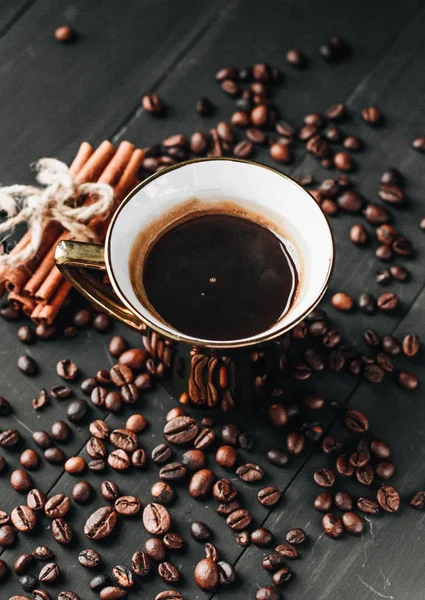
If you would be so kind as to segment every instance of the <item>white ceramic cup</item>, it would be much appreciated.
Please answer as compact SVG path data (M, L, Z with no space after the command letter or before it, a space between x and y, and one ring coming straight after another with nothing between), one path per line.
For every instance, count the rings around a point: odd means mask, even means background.
M59 269L80 291L106 311L140 330L147 326L167 337L193 345L220 348L234 348L252 345L277 337L291 329L312 311L326 291L334 260L334 246L332 234L326 218L313 197L292 179L272 168L248 161L230 158L202 158L175 165L149 177L133 190L121 204L114 215L109 226L104 247L68 241L59 243L56 252L56 261ZM132 248L141 231L145 232L145 243L147 249L158 232L153 224L160 222L168 226L181 214L180 207L196 197L196 212L222 205L223 201L229 201L239 209L241 215L247 214L283 235L292 242L293 256L299 275L297 294L289 310L269 329L249 338L237 340L207 340L195 338L175 329L160 319L148 302L140 299L133 288L130 273L130 256ZM94 285L91 279L84 276L83 268L106 269L112 287L122 304L114 300L109 293Z

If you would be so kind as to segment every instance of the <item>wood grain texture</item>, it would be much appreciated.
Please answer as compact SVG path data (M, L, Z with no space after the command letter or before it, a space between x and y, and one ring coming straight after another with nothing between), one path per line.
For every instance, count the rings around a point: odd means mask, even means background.
M27 74L28 86L34 87L37 112L27 117L28 104L8 106L10 96L0 88L0 106L4 106L5 139L14 152L0 158L0 174L22 182L25 164L42 153L57 153L66 160L83 137L94 143L111 135L143 145L156 142L173 133L207 129L218 120L229 118L233 105L214 82L214 72L228 63L242 66L262 59L285 70L286 78L275 94L286 118L298 125L306 111L324 111L333 102L347 100L351 115L343 130L359 134L366 143L365 151L355 156L361 169L354 176L366 197L375 200L380 173L385 166L398 165L406 177L411 210L394 212L395 222L418 246L418 260L407 263L413 274L411 283L391 286L402 298L402 310L393 317L381 314L372 319L358 312L343 317L329 307L329 314L343 332L363 346L362 331L371 326L383 334L395 331L399 337L414 330L425 340L424 309L423 235L417 225L423 215L423 157L410 150L410 140L423 132L423 101L424 11L415 0L402 3L338 3L328 0L318 3L238 0L217 11L218 4L195 8L188 2L161 2L162 10L146 10L153 5L145 1L127 13L105 1L94 7L77 2L75 13L65 13L64 5L49 3L13 26L14 40L5 40L5 55L16 70L7 81L17 93L16 73ZM253 512L255 523L268 525L280 542L290 526L304 527L311 538L294 567L298 577L282 595L295 600L360 599L417 600L423 587L421 556L422 519L407 507L400 516L370 519L361 540L348 537L339 543L321 536L320 517L311 506L316 492L311 480L314 467L331 464L327 458L308 449L283 470L266 463L264 450L284 443L283 433L270 429L260 411L235 415L242 428L256 434L255 452L238 451L239 461L258 461L267 472L261 484L238 484L244 504ZM373 433L393 443L395 461L399 468L395 481L405 497L421 485L425 475L422 461L424 437L420 393L407 394L390 383L373 387L341 374L331 377L323 375L303 384L283 381L287 394L311 389L368 411ZM86 376L111 363L107 350L109 336L81 330L75 339L39 343L27 349L43 366L39 377L28 380L15 369L18 356L26 351L15 339L16 325L2 322L2 393L16 407L11 417L1 419L0 429L16 425L28 441L31 430L48 429L54 419L64 418L68 401L55 401L38 415L29 404L40 388L56 384L55 363L66 356L74 359ZM138 474L84 474L96 488L95 500L85 508L74 508L70 521L79 538L71 548L58 547L47 528L39 528L37 539L21 535L17 546L2 555L10 565L18 554L44 542L55 550L65 577L51 590L54 597L61 589L74 589L84 600L95 596L86 589L92 574L75 563L76 552L89 545L100 549L108 570L118 562L126 563L147 537L138 518L120 522L116 535L102 543L86 543L81 530L87 515L104 503L97 488L104 477L116 480L123 492L140 494L144 506L150 499L150 488L157 479L157 468L150 464ZM194 520L206 521L215 531L214 540L223 558L237 564L238 584L217 594L221 598L252 598L258 586L271 582L259 563L266 552L251 546L244 554L233 542L233 534L215 513L215 501L194 502L183 485L171 510L173 528L186 536L186 550L169 556L184 574L181 589L187 600L210 597L196 588L191 577L194 563L203 555L203 547L189 538L189 523ZM378 265L372 252L354 248L348 238L349 227L359 218L341 216L331 221L339 254L330 292L343 289L357 295L366 289L375 294L381 291L372 278ZM161 441L164 415L176 402L159 386L133 408L145 415L151 425L139 438L148 452ZM348 38L353 46L353 58L339 65L326 65L317 55L317 46L336 32ZM48 492L71 491L76 478L46 464L33 474L35 482ZM141 84L156 91L169 106L168 119L156 120L137 108L141 92ZM66 16L82 34L81 45L60 48L51 42L51 30ZM270 513L256 502L256 491L270 482L286 491L281 503ZM386 126L375 130L361 124L359 109L376 102L386 115ZM297 72L284 64L284 52L291 46L301 47L310 58L310 68ZM284 170L293 174L314 172L320 179L328 175L310 156ZM86 428L73 426L73 439L62 447L68 455L85 452ZM195 114L194 105L201 94L209 97L219 106L214 118L203 119ZM157 576L143 583L132 596L153 599L157 592L167 587ZM0 507L8 510L23 498L7 487ZM331 411L325 411L320 420L336 434L344 436ZM39 32L33 56L29 50L28 31L32 26ZM111 426L121 425L132 410L127 409L122 415L106 417ZM15 576L4 587L8 596L21 591ZM423 356L413 361L412 369L425 379ZM139 345L139 336L116 325L115 330ZM5 452L11 467L18 466L19 452ZM41 61L50 61L52 73L42 75ZM272 164L265 150L254 158ZM19 43L26 49L19 58L14 51ZM23 136L16 138L16 127L22 123ZM134 59L143 52L143 65ZM353 483L354 495L363 491ZM213 467L221 477L226 471ZM79 398L78 383L72 386ZM46 85L55 89L46 95ZM73 128L67 126L73 114Z
M42 156L60 155L64 160L70 160L82 139L88 139L95 145L116 131L140 102L142 97L162 76L200 33L223 4L223 0L214 0L205 6L186 0L173 2L146 0L126 3L126 11L116 2L101 0L94 4L78 0L70 5L66 2L49 1L32 5L0 42L0 51L2 58L2 84L0 92L0 105L2 112L2 145L14 150L2 154L1 162L2 180L9 183L22 178L22 167ZM53 39L56 26L68 22L78 34L78 41L71 44L59 44Z

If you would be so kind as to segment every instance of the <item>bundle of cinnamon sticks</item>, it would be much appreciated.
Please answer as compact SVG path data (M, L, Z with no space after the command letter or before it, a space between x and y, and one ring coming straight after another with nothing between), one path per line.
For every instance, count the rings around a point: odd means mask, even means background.
M42 242L36 255L24 264L12 267L3 267L0 273L0 295L8 291L8 299L13 308L21 310L36 323L51 325L66 299L72 287L63 277L55 265L54 256L56 245L61 240L71 238L70 234L64 231L59 223L52 222L45 229ZM137 176L144 158L144 151L124 140L116 150L110 141L103 141L95 151L87 141L82 143L70 167L70 171L78 183L99 182L111 185L114 190L115 207L116 207L138 182ZM104 240L111 215L106 221L94 217L89 225L96 233L100 242ZM24 248L30 241L29 233L26 233L11 252L16 252ZM87 197L84 203L91 203L91 198Z

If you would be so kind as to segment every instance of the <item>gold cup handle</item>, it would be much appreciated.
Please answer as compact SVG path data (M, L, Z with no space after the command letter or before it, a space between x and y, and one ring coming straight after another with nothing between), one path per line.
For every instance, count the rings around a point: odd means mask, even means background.
M146 325L118 300L111 288L90 274L90 270L106 271L103 246L67 240L63 240L58 243L55 252L56 265L66 279L70 281L76 289L92 303L105 312L135 329L142 331L146 330Z

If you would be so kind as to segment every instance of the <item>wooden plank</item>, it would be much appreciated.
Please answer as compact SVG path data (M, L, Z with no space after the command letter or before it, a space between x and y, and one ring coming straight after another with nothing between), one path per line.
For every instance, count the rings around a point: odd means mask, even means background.
M3 0L0 6L0 36L3 36L14 24L37 0Z
M320 600L330 597L359 598L367 600L378 597L406 600L421 595L423 576L420 564L412 558L408 564L409 573L408 583L402 573L408 563L398 557L415 557L419 551L423 519L405 504L411 494L421 488L424 476L423 457L424 432L421 426L424 416L419 393L407 393L390 381L380 386L360 385L349 399L350 406L363 410L369 415L372 433L391 444L397 469L394 484L401 493L403 504L400 517L369 518L361 541L347 536L344 542L335 542L323 535L319 515L312 508L313 499L320 489L311 484L313 470L333 463L323 455L313 454L285 494L285 510L275 510L265 524L282 538L290 526L304 526L312 541L303 553L304 560L294 566L298 576L291 588L292 597ZM372 327L382 334L392 333L401 340L405 334L415 332L423 339L425 332L422 316L425 305L424 274L420 258L423 246L423 234L417 226L423 215L422 194L423 159L409 147L416 134L424 108L420 92L425 82L419 68L425 51L419 31L425 15L423 10L415 21L403 31L393 49L373 70L365 85L361 85L351 96L348 107L357 112L368 104L378 104L387 116L387 125L381 130L372 130L363 125L361 135L367 144L358 178L367 197L375 198L380 173L385 166L397 165L405 175L411 204L408 210L395 213L395 222L416 245L419 259L408 263L413 275L411 283L390 286L403 300L405 316L397 315L394 319L381 315L372 319L356 313L353 317L336 317L339 327L359 339L366 327ZM370 251L363 254L352 247L348 239L349 224L356 220L343 218L332 222L339 252L339 259L333 279L333 289L346 289L356 295L365 289L377 294L381 288L372 281L376 262L368 258ZM394 359L400 367L416 372L422 382L424 378L424 358L420 356L410 361L406 358ZM243 581L257 559L254 549L248 549L238 564ZM358 496L368 492L361 485L350 483L347 488L340 480L334 490L345 489ZM347 435L336 422L330 432L343 440ZM308 158L298 171L315 166ZM254 592L257 582L252 584L245 590L247 594ZM333 379L327 386L334 399ZM419 100L414 106L406 94ZM373 486L375 493L380 484L376 481Z
M0 99L2 146L8 150L1 153L0 168L3 183L31 180L22 167L42 156L58 155L69 161L75 153L82 138L96 144L118 129L127 116L140 102L142 95L152 87L201 33L222 5L224 0L214 0L205 6L186 0L170 2L148 0L127 2L125 11L118 3L103 0L93 3L77 0L70 8L65 1L49 0L31 7L0 42L2 86L0 92ZM78 33L79 38L74 44L57 44L54 39L55 27L64 22L70 23Z
M365 2L355 7L334 12L332 19L318 22L311 2L299 9L299 3L270 3L269 12L254 2L240 2L232 5L227 13L223 14L190 54L157 90L167 102L173 103L169 121L154 121L141 113L123 135L141 143L148 132L152 142L176 131L189 131L205 122L193 115L193 105L201 90L212 97L223 99L212 80L212 73L231 58L242 65L251 62L251 47L261 41L258 53L275 65L288 46L298 44L302 34L316 28L314 35L304 42L306 51L312 54L321 40L334 33L334 29L352 39L359 56L343 69L338 66L335 71L317 59L311 71L291 73L287 87L282 87L280 99L287 98L288 118L299 119L303 113L323 103L323 108L335 100L333 91L338 90L338 99L345 98L368 71L372 62L376 61L408 15L408 6L413 10L415 3L382 11ZM141 545L146 537L139 520L123 522L117 536L103 544L88 544L81 532L84 519L96 507L103 503L98 492L93 503L72 515L71 523L79 533L76 545L70 549L59 548L51 541L50 532L44 528L36 542L53 546L58 554L58 561L65 574L60 587L73 589L86 599L87 583L91 575L74 563L77 550L90 545L101 549L108 571L117 561L128 563L132 552ZM214 539L223 558L235 562L241 551L232 541L233 535L214 512L214 504L188 501L187 491L179 489L177 502L171 509L174 523L185 536L189 548L180 555L173 554L171 560L182 567L184 579L181 589L187 599L208 597L196 588L192 581L192 567L203 554L203 547L188 538L189 523L196 519L206 521L216 531ZM91 373L104 363L104 349L96 337L87 332L68 343L37 344L34 350L38 359L47 365L42 381L54 381L54 364L65 352ZM266 477L262 484L275 483L283 488L295 477L302 461L293 461L289 468L281 472L265 463L262 453L267 446L282 445L281 432L271 431L265 423L252 415L243 414L236 417L243 427L256 432L257 446L253 453L239 452L240 460L259 460L266 468ZM140 438L147 451L162 440L162 422L164 413L176 403L168 395L158 390L144 400L140 408L152 425ZM260 582L269 583L259 564L262 551L250 549L238 565L239 583L233 590L223 590L221 596L241 598L253 593ZM148 502L150 486L157 478L157 469L149 465L139 476L114 474L109 471L104 475L118 481L124 492L140 493L144 504ZM293 522L289 518L296 506L304 507L299 516L304 518L311 513L302 500L307 485L302 485L298 494L290 495L304 476L304 471L290 488L288 497L272 515L281 515L285 522L276 528L279 535ZM245 504L253 512L256 524L262 523L268 514L256 501L254 491L261 487L238 484ZM16 415L19 419L25 412L25 405L18 400L27 396L27 379L11 377L6 390L18 406ZM354 380L341 377L338 382L332 377L332 393L341 393L342 398L347 397L354 387ZM3 554L9 563L22 551L34 548L35 540L21 536L17 547ZM156 577L138 588L138 592L152 599L158 591L167 587ZM52 490L70 490L75 479L66 473ZM40 421L47 427L54 415L63 415L64 408L54 407ZM13 369L19 352L14 343L9 343L11 350L6 363ZM8 594L19 593L19 585L14 577L6 583ZM301 561L307 572L299 578L303 586L309 583L309 561ZM343 244L349 223L341 219L342 228L337 241ZM360 40L368 38L365 27L370 28L370 50L365 51ZM346 321L348 330L360 327L356 317L351 322L337 317L338 322ZM121 424L129 412L119 417L107 417L112 423ZM231 103L227 101L227 109L217 113L217 118L228 117ZM317 600L317 589L309 589L303 595ZM329 386L328 379L323 378L317 384L324 392ZM315 90L314 98L307 94L300 96L298 85L308 91ZM344 283L342 266L337 269L337 283ZM296 584L292 591L294 598L303 596ZM328 2L322 12L331 15L332 3ZM103 476L89 476L97 487ZM283 24L291 21L291 31L282 32ZM256 23L256 31L264 31L260 41L251 24ZM323 69L329 72L329 79L322 83ZM43 476L40 480L46 490L50 484ZM350 85L344 85L345 76L350 79ZM324 422L330 422L330 414L324 416ZM362 597L353 594L343 599ZM225 472L213 467L221 476ZM367 11L369 21L363 19ZM17 494L9 502L16 502ZM337 563L329 562L329 569ZM342 546L335 544L337 551Z

